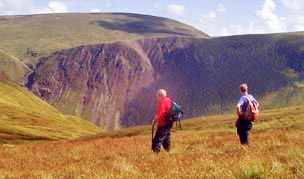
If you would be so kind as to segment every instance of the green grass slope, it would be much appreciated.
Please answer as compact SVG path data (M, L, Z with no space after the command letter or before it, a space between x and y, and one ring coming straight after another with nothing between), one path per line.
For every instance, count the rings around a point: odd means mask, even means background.
M199 37L208 37L207 35L192 27L170 19L143 15L116 13L104 13L78 14L58 14L38 15L16 16L4 16L0 17L0 48L16 57L21 59L26 62L33 62L40 57L47 56L53 51L89 44L99 44L117 41L131 40L157 36L170 36L175 35Z
M203 117L183 122L183 130L172 129L172 149L170 153L162 152L157 155L152 153L150 148L151 142L151 128L147 126L120 130L115 132L105 133L101 136L97 136L88 138L68 141L50 142L39 144L13 145L0 145L0 178L102 178L160 178L164 179L175 178L183 178L188 179L199 178L264 179L276 179L280 178L289 179L304 177L304 162L303 148L304 142L303 138L304 132L304 106L262 111L260 120L256 122L250 135L251 141L251 147L240 147L234 126L235 116L231 115Z
M11 81L17 82L18 83L25 84L25 78L31 71L28 66L27 66L21 61L17 58L11 55L0 49L0 70L1 70L7 74Z
M26 140L48 140L71 139L96 134L101 132L101 129L86 121L78 117L66 115L61 113L51 106L37 97L27 90L14 84L0 81L0 143L3 142Z

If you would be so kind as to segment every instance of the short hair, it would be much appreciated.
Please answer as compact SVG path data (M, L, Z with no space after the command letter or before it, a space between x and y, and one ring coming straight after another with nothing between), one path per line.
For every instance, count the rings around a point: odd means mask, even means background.
M167 95L167 94L166 90L162 89L159 89L157 93L158 96L162 97L166 97Z
M241 84L240 87L239 87L241 92L248 92L248 86L245 82L244 84Z

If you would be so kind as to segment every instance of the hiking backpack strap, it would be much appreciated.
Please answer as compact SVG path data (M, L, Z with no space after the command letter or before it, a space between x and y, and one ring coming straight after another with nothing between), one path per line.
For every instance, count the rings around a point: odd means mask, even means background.
M247 100L248 101L245 113L245 119L252 121L254 121L258 119L259 113L258 105L253 97L251 99L247 96L244 96Z
M247 100L248 102L248 104L249 106L251 102L252 104L252 106L256 108L251 111L254 113L258 113L259 111L257 107L257 103L256 105L255 100L252 96L252 99L251 100L248 96L244 96Z

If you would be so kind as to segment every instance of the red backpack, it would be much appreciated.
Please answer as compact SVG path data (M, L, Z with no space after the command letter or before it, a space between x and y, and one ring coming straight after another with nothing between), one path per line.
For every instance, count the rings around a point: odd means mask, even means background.
M259 113L258 105L255 101L255 100L246 96L244 96L247 100L247 107L245 112L244 117L246 120L254 121L258 119Z

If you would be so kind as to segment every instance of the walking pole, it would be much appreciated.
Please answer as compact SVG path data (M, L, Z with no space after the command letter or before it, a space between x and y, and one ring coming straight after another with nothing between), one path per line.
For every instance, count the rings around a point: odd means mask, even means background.
M151 146L152 151L153 149L153 145L154 131L154 122L152 125L152 133Z
M182 130L181 121L182 120L178 120L179 124L180 130Z

